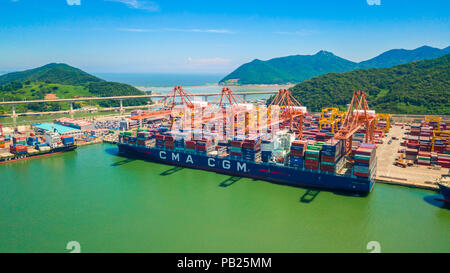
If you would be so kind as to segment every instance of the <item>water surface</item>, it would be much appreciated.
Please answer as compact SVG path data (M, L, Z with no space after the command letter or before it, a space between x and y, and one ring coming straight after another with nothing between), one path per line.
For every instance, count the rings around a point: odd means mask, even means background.
M439 203L434 201L435 192L378 184L368 197L356 197L321 191L313 199L306 189L280 185L249 179L234 179L229 176L197 170L185 169L139 160L132 160L117 156L117 150L114 145L100 144L91 146L80 147L77 151L49 157L0 165L0 252L65 252L66 243L74 240L80 242L82 252L325 252L367 252L366 246L369 241L380 241L382 252L450 252L450 211L439 207Z

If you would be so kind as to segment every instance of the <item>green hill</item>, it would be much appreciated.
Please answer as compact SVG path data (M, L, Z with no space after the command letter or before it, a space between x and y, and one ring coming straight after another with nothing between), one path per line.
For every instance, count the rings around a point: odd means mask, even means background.
M322 107L339 107L345 109L351 99L353 91L360 90L368 92L368 102L370 107L378 112L422 114L450 114L450 53L437 59L417 61L388 68L364 69L343 73L328 73L303 82L291 88L293 95L304 105L308 107L309 111L320 111Z
M98 82L102 81L102 80L83 71L77 68L72 67L66 64L51 63L37 68L32 69L19 72L15 72L9 73L5 75L0 76L0 85L7 84L13 82L18 82L33 81L49 83L54 83L70 85L81 85L85 84L89 82Z
M298 83L311 78L317 76L332 72L346 72L363 68L383 68L419 60L430 59L440 57L446 54L450 53L450 47L442 49L434 48L428 46L424 46L413 50L396 49L385 52L369 60L358 63L341 58L329 52L321 51L314 55L297 55L271 59L266 61L256 60L241 66L221 80L219 84L273 84Z
M0 100L8 101L21 100L31 100L44 99L46 95L52 94L58 98L66 98L99 96L101 97L110 96L141 95L145 93L128 84L105 81L97 77L91 75L79 69L70 66L66 64L57 64L53 63L41 67L20 72L14 72L0 76ZM54 111L68 108L68 104L58 103L60 104L48 103L49 104L27 105L21 105L17 107L17 112L32 111ZM122 101L125 106L146 104L148 99L131 99ZM104 107L118 106L120 102L114 101L99 101L95 104ZM9 111L7 107L0 107L0 113ZM86 103L75 105L79 107Z
M427 46L423 46L413 50L397 49L390 50L383 53L369 60L365 61L359 63L359 68L382 68L394 66L400 64L416 61L428 59L432 59L437 58L450 53L450 46L446 48L442 49L435 48Z
M220 81L220 83L226 83L233 79L239 79L238 84L276 84L301 82L315 76L330 72L343 72L351 70L355 68L357 64L336 56L329 52L321 51L313 55L299 55L277 58L266 61L256 60L241 66L230 74Z

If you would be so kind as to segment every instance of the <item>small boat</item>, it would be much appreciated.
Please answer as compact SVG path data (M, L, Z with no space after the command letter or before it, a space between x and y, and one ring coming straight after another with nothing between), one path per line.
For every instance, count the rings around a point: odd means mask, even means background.
M438 184L440 192L443 195L443 199L437 198L435 199L446 203L450 203L450 174L448 175L443 175Z

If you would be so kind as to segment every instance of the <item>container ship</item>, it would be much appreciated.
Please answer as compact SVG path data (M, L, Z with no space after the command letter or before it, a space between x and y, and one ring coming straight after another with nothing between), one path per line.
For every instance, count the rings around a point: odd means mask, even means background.
M437 200L442 201L448 204L450 204L450 174L443 176L439 182L438 181L439 190L443 197L443 199L438 198Z
M22 135L18 135L11 137L2 137L0 140L0 164L33 158L46 156L75 150L77 147L74 142L73 136L61 135L55 132L47 132L40 140L38 136L31 135L27 137ZM7 143L12 142L9 145L9 149L7 148Z
M362 147L358 150L361 164L346 169L346 157L336 158L334 149L338 145L323 144L321 151L319 146L307 146L306 150L302 151L306 145L299 142L293 142L289 159L277 162L272 160L270 151L255 152L256 148L242 148L242 146L255 146L251 143L243 141L231 141L227 144L217 145L223 154L218 154L218 150L206 152L207 142L203 140L195 141L186 141L183 149L181 140L171 140L172 136L168 135L156 135L156 141L147 142L143 145L134 144L142 136L136 138L123 136L118 144L119 152L126 155L137 156L152 161L189 168L199 169L237 176L246 177L297 186L356 192L365 194L370 192L374 185L374 175L376 171L376 162L375 149L371 146ZM241 156L229 154L236 150L242 150ZM170 146L175 142L179 145L176 149ZM299 155L305 153L305 157ZM265 145L271 143L261 143Z
M152 161L189 168L197 169L303 187L368 194L373 189L377 165L376 145L369 135L374 132L374 111L349 107L346 117L335 108L324 114L322 118L327 120L327 125L321 126L320 119L314 119L291 95L288 90L280 90L268 110L263 106L259 106L243 101L237 101L229 89L224 88L220 94L216 105L205 102L197 102L189 100L188 93L176 86L173 93L161 100L159 104L165 106L161 110L130 117L140 121L140 129L120 133L117 144L120 155L138 157ZM192 112L187 114L179 110L173 111L177 94L180 101L185 103L184 108ZM360 107L365 99L363 92L354 93L355 105ZM279 97L288 102L277 108L272 105L279 103ZM229 100L227 111L222 103L225 97ZM282 108L275 118L269 118L276 110ZM196 122L194 116L199 113L203 115ZM336 132L332 132L338 125L341 129ZM210 109L213 114L204 114ZM187 120L188 126L181 126Z

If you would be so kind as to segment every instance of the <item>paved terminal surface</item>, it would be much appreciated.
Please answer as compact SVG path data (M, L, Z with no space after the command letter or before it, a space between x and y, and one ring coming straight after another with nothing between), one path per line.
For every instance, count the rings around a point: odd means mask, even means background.
M400 146L402 139L405 135L406 130L401 128L400 126L392 126L387 137L384 138L384 143L377 146L377 157L378 161L377 170L377 182L395 184L413 187L416 187L435 190L439 188L436 184L436 180L440 178L442 174L446 174L450 171L447 168L433 169L428 168L428 166L418 165L409 166L404 168L393 165L398 154L398 149L407 147ZM393 137L397 137L397 140L393 140L391 144L387 142Z

